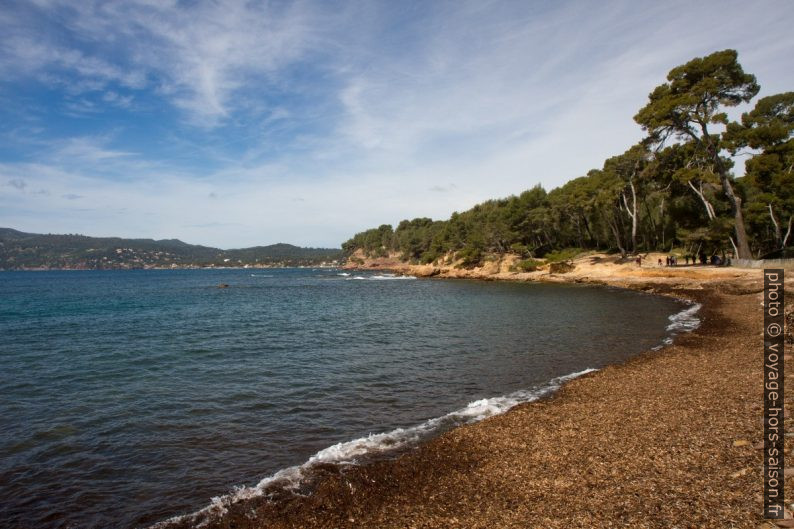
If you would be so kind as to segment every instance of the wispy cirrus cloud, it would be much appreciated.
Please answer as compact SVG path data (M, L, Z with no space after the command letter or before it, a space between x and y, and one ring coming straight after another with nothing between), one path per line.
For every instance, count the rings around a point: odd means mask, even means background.
M61 83L74 93L102 90L111 84L134 90L146 88L154 89L187 113L187 117L196 123L213 124L226 117L243 103L236 91L250 91L248 83L257 82L266 90L282 82L275 74L281 68L300 58L310 46L310 28L321 28L321 22L313 11L304 8L302 3L277 4L241 2L201 2L185 7L175 2L134 1L114 3L88 1L84 2L43 2L38 5L19 8L18 20L10 20L11 14L4 17L14 29L0 49L0 68L5 73L38 75L54 83ZM65 46L63 39L49 36L46 27L54 25L72 37Z
M41 0L11 3L0 14L0 74L0 97L10 125L1 131L13 154L0 159L0 183L20 179L28 187L0 186L0 224L39 226L57 216L72 231L92 232L92 225L123 235L179 237L220 246L240 246L282 240L315 246L337 244L359 229L412 216L445 217L485 199L517 193L539 182L551 188L598 165L642 136L632 117L672 66L719 49L736 48L746 69L756 74L767 94L794 88L794 72L785 66L794 49L789 33L794 17L786 1L765 0L749 11L742 2L571 2L567 3L462 1L424 3L380 2L192 2L132 0L128 2ZM103 205L87 213L74 206L89 201Z
M53 161L60 162L66 161L71 163L80 162L96 163L121 158L127 158L135 155L135 153L111 149L106 147L107 143L111 140L105 137L90 137L74 137L52 143L53 150L51 156Z
M87 55L78 49L61 47L56 43L43 40L39 30L27 27L27 33L20 29L5 38L0 49L0 71L7 76L18 76L22 74L38 75L41 80L62 84L72 93L101 89L109 83L114 82L129 88L143 88L146 82L144 73L139 70L128 70L99 57Z

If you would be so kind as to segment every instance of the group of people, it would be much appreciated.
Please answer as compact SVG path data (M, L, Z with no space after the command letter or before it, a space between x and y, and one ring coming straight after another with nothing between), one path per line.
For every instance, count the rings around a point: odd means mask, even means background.
M685 255L686 264L690 264L690 259L692 264L698 264L698 260L701 265L709 264L719 266L724 264L725 260L719 256L715 254L709 257L706 253L700 253L699 256L693 255Z
M693 265L698 264L698 260L701 265L712 264L710 265L721 266L726 262L719 255L713 255L709 258L705 253L702 253L698 256L688 254L684 256L686 265L692 264ZM670 255L666 257L666 266L678 266L678 257L674 255ZM635 260L636 264L641 267L642 265L642 256L638 255ZM664 266L661 258L658 258L658 267Z

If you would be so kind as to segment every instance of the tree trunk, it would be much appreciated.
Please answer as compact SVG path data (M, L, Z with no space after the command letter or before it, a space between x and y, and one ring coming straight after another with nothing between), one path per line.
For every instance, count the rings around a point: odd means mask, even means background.
M645 232L648 233L648 241L653 240L654 249L658 248L658 235L656 223L653 217L652 212L647 200L647 195L643 199L643 204L645 207L648 218L650 225L650 230Z
M743 259L751 259L752 255L750 249L742 212L742 199L735 194L729 178L728 170L723 163L719 155L719 151L720 147L712 140L705 122L699 122L702 133L701 139L691 133L695 140L705 147L716 169L720 179L723 190L731 205L733 215L735 220L734 225L736 237L735 245L737 249L737 257Z
M752 255L750 249L742 212L742 201L740 197L736 196L727 174L724 170L720 170L720 178L723 189L731 204L733 210L735 222L736 244L738 254L737 257L741 259L751 259Z
M785 249L787 242L792 230L792 221L794 221L794 216L793 216L789 219L787 232L786 234L783 238L781 242L781 250L785 250Z
M780 226L777 220L774 215L773 208L771 203L768 204L769 214L771 219L774 226L775 240L778 245L781 249L783 248L782 243L782 236Z
M699 186L700 190L693 185L691 179L688 184L692 190L696 193L703 203L710 221L715 218L715 213L713 207L705 196L702 190L702 181Z
M625 258L626 256L626 251L622 245L620 237L618 228L616 223L614 219L607 221L616 240L617 245L622 257Z
M570 219L575 223L577 231L577 238L579 248L583 247L583 242L582 229L580 219L578 215L571 215Z
M665 233L666 225L665 227L664 206L664 196L662 196L660 204L660 215L661 237L661 247L664 248L665 242Z
M581 217L584 224L585 229L588 236L591 241L595 239L590 228L590 226L586 216L584 214L580 214Z
M637 228L638 224L637 205L637 200L635 187L632 180L630 183L632 194L632 207L633 211L632 218L632 240L633 252L637 254Z
M733 239L733 237L729 237L729 241L730 241L733 247L735 253L738 257L738 253L739 253L735 243Z
M632 207L629 209L625 193L621 193L623 203L628 214L632 220L631 234L632 242L632 252L637 253L637 239L636 235L637 231L637 203L635 187L631 180L629 183L632 193Z

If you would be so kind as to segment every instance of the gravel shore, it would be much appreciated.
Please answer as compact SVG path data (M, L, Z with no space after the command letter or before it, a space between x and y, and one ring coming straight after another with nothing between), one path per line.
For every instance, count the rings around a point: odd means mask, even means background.
M321 468L307 495L280 494L270 500L259 498L234 504L225 515L208 523L210 528L463 528L755 528L763 525L761 506L762 373L761 273L756 269L729 277L656 273L645 276L615 274L570 280L599 282L684 298L701 303L701 326L692 333L680 335L670 347L647 352L622 365L612 366L571 381L549 399L518 406L502 415L451 431L398 458L364 465ZM794 374L794 365L787 354L785 367ZM788 478L786 490L794 490ZM789 300L793 294L787 281Z

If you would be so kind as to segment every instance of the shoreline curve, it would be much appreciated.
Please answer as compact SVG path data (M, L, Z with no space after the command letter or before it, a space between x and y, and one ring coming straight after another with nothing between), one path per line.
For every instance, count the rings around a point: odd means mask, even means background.
M363 475L380 474L383 467L401 467L405 462L405 454L397 459L370 463L363 466L332 468L321 461L316 466L319 474L313 478L311 488L314 492L308 495L275 492L269 499L250 497L229 506L217 501L214 507L219 511L225 511L222 516L200 521L194 517L171 520L168 525L158 524L153 527L337 527L368 527L361 515L361 505L371 505L374 498L356 498L350 493L360 488L353 485ZM758 275L751 272L729 279L717 277L709 285L699 278L660 278L626 281L624 276L592 278L569 277L570 282L595 284L639 290L650 293L675 297L693 302L684 312L701 309L701 304L709 314L710 324L703 334L711 334L710 328L719 323L721 315L714 311L712 305L721 303L713 298L724 295L751 296L758 292ZM469 428L483 428L532 404L522 403L506 413L469 425L460 425L419 447L417 452L434 452L432 445L447 443L447 437L455 437ZM668 350L678 347L675 343L659 351L645 351L622 365L608 366L601 372L581 380L603 377L604 373L647 362L653 358L669 356ZM569 392L575 382L564 385L555 395L534 404L552 407ZM399 520L406 521L403 515L396 517L379 517L379 527L401 526ZM697 349L702 337L679 336L689 343L684 347ZM417 526L437 527L448 526L468 527L477 525L451 523L447 525L421 523ZM341 495L346 497L342 505L337 505L331 497ZM389 502L390 497L378 498L376 502L382 505ZM426 518L423 514L409 519L416 521ZM349 511L358 512L358 516L344 516ZM416 458L415 453L407 457ZM652 523L652 527L663 527Z

